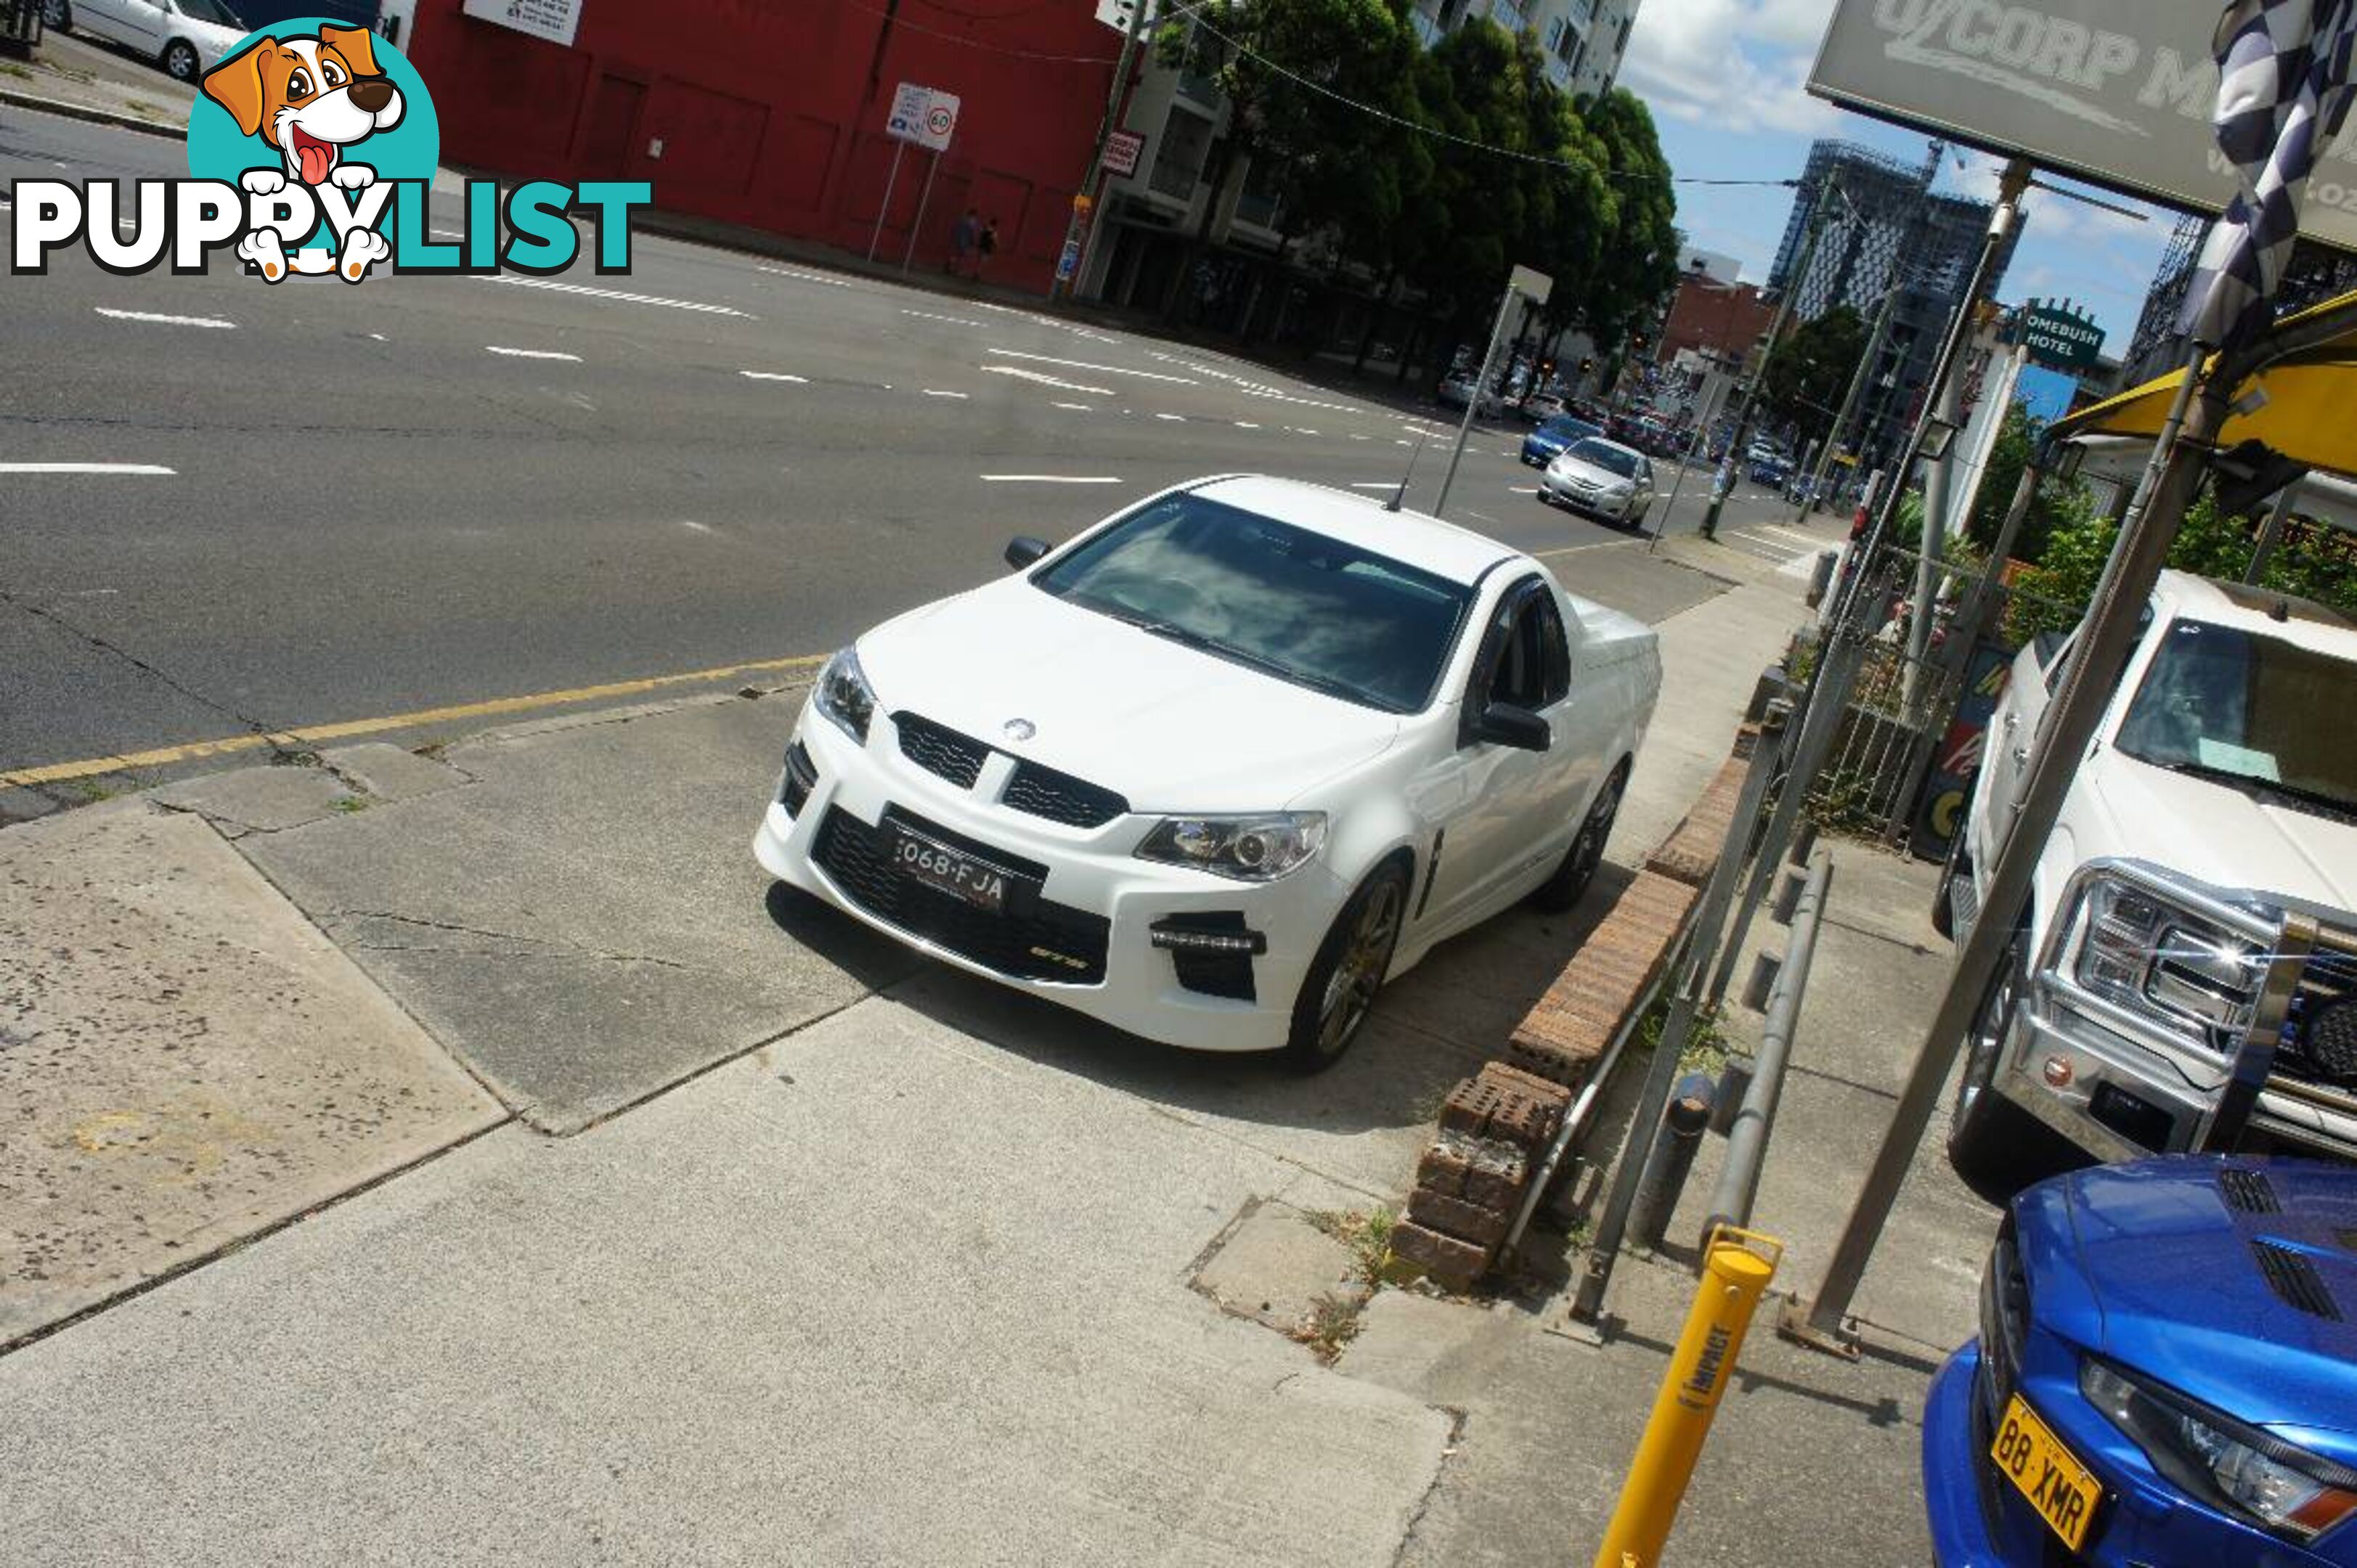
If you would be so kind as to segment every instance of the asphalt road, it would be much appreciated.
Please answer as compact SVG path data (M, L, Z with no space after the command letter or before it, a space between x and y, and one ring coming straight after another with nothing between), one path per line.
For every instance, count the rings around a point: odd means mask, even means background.
M0 392L0 771L827 650L885 615L990 575L1010 534L1068 535L1147 490L1209 472L1265 470L1375 492L1396 482L1423 439L1407 504L1431 506L1447 460L1447 413L1334 393L1246 361L1008 306L644 236L631 274L532 281L372 276L356 287L304 278L274 288L219 263L209 275L114 277L79 255L0 285L0 330L11 367ZM1640 542L1537 503L1514 428L1476 433L1450 496L1450 518L1547 557L1575 588L1655 620L1709 596L1710 579L1648 555ZM184 175L180 143L0 107L0 179ZM1771 501L1748 491L1728 511L1734 547L1777 551ZM1697 484L1667 518L1673 532L1696 525Z

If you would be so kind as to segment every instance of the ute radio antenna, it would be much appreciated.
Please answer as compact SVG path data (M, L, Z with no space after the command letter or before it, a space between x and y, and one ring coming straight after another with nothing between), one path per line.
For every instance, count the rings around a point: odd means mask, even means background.
M1411 454L1406 468L1397 488L1383 508L1384 511L1395 513L1401 510L1405 492L1413 475L1416 461L1424 447L1426 433L1419 431L1418 439Z

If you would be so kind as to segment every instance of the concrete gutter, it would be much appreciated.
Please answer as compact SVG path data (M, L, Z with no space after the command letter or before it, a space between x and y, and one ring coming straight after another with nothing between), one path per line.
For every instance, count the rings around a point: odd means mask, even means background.
M0 102L19 108L135 131L161 137L186 140L186 125L166 123L116 110L0 86Z

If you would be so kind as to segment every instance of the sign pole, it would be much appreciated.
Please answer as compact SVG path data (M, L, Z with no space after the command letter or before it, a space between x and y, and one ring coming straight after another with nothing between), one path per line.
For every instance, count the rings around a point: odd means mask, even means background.
M888 178L866 252L866 260L873 263L880 242L880 234L889 205L906 143L896 140L894 157L888 174Z
M1049 289L1050 301L1065 298L1077 290L1080 256L1084 238L1084 225L1089 222L1103 177L1106 145L1124 112L1124 97L1133 61L1145 29L1147 8L1155 0L1130 0L1131 13L1108 92L1108 98L1089 163L1076 196L1088 203L1076 199L1060 254L1072 260L1069 274L1060 263Z
M909 272L942 156L941 152L934 151L920 192L920 202L911 227L900 268L904 275Z

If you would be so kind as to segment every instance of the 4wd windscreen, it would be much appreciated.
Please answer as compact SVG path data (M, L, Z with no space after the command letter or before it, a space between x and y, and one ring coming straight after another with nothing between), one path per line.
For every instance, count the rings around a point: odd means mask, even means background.
M1316 532L1186 492L1154 501L1033 575L1034 585L1053 596L1298 685L1393 714L1419 711L1429 703L1473 596L1470 588Z
M2119 729L2116 745L2123 753L2148 764L2255 789L2289 802L2357 815L2357 727L2347 721L2346 703L2357 670L2350 661L2260 633L2195 620L2181 620L2169 628Z

